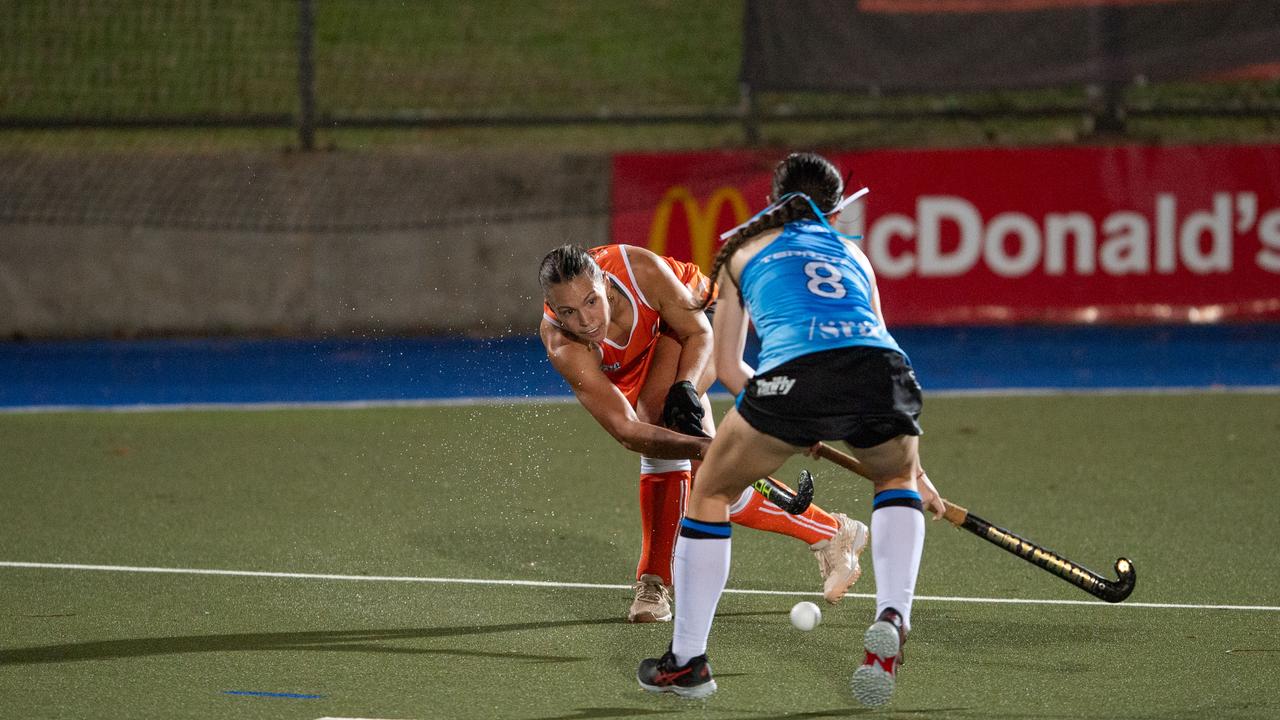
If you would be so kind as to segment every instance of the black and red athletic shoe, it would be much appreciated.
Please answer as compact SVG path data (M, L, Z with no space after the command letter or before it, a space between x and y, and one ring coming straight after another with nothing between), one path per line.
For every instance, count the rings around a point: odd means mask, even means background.
M886 608L864 634L864 645L865 655L862 665L855 670L851 682L851 688L854 695L864 706L878 706L887 703L893 694L896 683L896 673L903 660L902 650L905 640L902 617L893 608Z
M670 649L659 658L650 658L642 661L637 672L637 679L643 688L651 692L672 692L683 698L697 699L707 697L716 691L717 687L705 654L693 658L684 665L678 665L674 655Z

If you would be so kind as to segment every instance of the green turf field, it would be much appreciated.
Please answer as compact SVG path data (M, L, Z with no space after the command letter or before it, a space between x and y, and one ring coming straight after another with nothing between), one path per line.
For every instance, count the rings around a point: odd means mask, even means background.
M624 624L636 554L635 461L571 404L335 410L10 414L0 420L0 598L0 716L7 718L614 718L683 713L705 718L812 718L872 715L899 718L1274 718L1280 716L1280 574L1277 475L1280 458L1280 396L1219 394L932 398L926 407L925 463L945 496L1101 572L1122 554L1135 560L1138 588L1125 605L972 601L974 599L1089 601L1089 595L942 522L930 525L911 641L897 696L888 710L863 710L846 686L871 609L872 573L810 634L791 629L785 614L793 603L818 590L816 564L795 540L738 530L729 587L770 592L725 594L710 650L721 691L704 703L647 695L632 678L637 661L666 647L671 627ZM870 504L867 483L813 460L819 503L865 519ZM329 579L13 567L14 562L346 575ZM549 585L463 583L467 580L541 581ZM1271 607L1251 610L1167 605Z

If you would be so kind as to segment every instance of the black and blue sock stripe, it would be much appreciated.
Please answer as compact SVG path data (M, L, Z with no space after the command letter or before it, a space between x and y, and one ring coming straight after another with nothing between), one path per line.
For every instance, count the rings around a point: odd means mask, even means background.
M901 506L910 507L923 512L923 505L921 497L917 491L902 489L891 489L876 493L873 499L873 512L883 507Z
M731 535L731 522L707 522L695 520L687 517L681 521L680 536L695 539L729 539Z

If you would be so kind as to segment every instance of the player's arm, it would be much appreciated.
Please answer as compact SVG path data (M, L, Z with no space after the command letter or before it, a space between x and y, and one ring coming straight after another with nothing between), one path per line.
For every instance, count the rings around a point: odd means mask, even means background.
M696 384L709 363L712 350L712 329L699 305L701 298L695 298L689 288L680 281L667 263L647 249L629 246L626 250L636 282L651 306L657 310L669 331L678 341L682 348L675 380Z
M921 496L923 504L932 514L935 521L943 517L946 507L944 500L933 484L917 458L916 477L917 490ZM868 257L856 244L846 241L854 260L861 265L870 281L871 297L871 305L881 325L886 326L880 300L876 278L874 270ZM814 452L815 457L819 456Z
M845 242L853 259L861 266L869 280L871 292L870 303L881 325L887 327L883 313L878 289L878 285L872 264L869 259L859 246L852 242L846 240Z
M698 388L709 364L713 345L710 325L692 292L675 274L666 261L646 249L630 247L625 249L637 285L650 305L657 310L669 334L677 340L681 347L675 376L664 403L662 418L665 426L689 434L704 434L703 421L705 409L700 398L706 388Z
M709 439L687 435L640 421L624 395L599 369L599 359L593 350L577 342L565 338L559 329L544 320L540 332L551 363L570 385L577 399L599 424L626 449L657 459L701 459L710 443Z
M754 375L754 370L744 361L744 355L749 319L739 295L738 288L729 275L728 267L721 269L718 285L720 289L714 317L714 361L718 380L735 395L741 392L750 378Z

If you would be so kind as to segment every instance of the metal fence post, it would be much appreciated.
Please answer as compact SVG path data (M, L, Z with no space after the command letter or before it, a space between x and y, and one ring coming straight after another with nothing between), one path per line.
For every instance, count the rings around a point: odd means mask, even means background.
M1123 135L1126 129L1126 118L1125 91L1129 81L1130 69L1125 59L1124 34L1124 16L1120 8L1110 5L1100 8L1097 15L1100 19L1101 81L1099 103L1094 112L1092 135Z
M313 53L314 37L314 9L312 0L299 0L298 55L299 108L298 127L300 145L302 150L309 151L314 149L315 141L315 98Z
M740 94L739 114L742 120L745 139L746 143L753 146L758 145L760 141L760 120L756 100L749 83L744 81L739 84Z
M752 55L756 51L748 39L759 37L756 31L757 15L753 7L753 0L747 0L742 4L743 14L741 39L742 51L739 75L739 102L738 113L742 123L745 142L749 145L756 146L760 141L760 120L755 93L751 83L752 73Z

